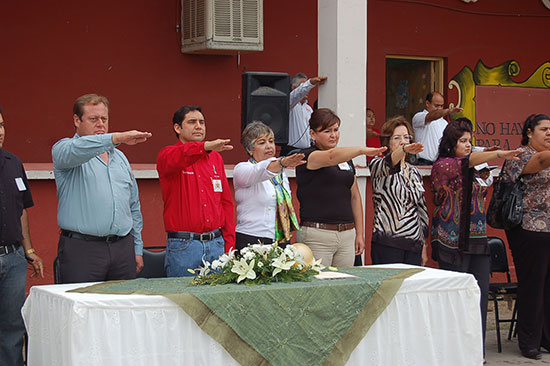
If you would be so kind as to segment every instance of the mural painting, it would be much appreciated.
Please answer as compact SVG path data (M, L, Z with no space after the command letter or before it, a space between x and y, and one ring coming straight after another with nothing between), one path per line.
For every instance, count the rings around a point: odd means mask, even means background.
M463 111L452 118L467 117L474 123L475 144L479 146L489 146L498 145L505 149L514 148L520 145L521 137L521 127L526 117L532 113L541 113L550 114L550 62L546 62L539 66L531 75L521 82L516 81L520 76L520 66L518 62L511 60L495 67L487 67L480 59L473 70L466 65L449 83L449 89L457 88L458 94L458 106L463 108Z

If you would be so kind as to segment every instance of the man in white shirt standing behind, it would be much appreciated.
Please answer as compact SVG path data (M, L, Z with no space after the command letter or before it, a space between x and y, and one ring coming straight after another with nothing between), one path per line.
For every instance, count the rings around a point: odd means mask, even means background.
M307 76L303 73L299 73L292 77L290 82L291 86L290 101L289 128L289 139L288 144L281 147L281 156L287 155L291 150L308 148L311 146L309 130L309 120L313 110L308 104L308 93L317 85L323 84L327 80L327 76L315 77L308 80Z
M443 117L460 112L464 109L456 107L443 109L444 101L442 94L435 92L430 92L426 98L426 109L415 114L412 121L413 127L415 134L415 141L424 144L424 150L417 155L418 160L417 165L432 165L438 157L438 149L440 140L447 125L447 121Z

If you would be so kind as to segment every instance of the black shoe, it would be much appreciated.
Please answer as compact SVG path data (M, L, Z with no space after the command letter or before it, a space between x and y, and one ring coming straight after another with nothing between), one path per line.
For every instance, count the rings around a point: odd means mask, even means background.
M541 354L538 350L534 349L530 349L532 350L524 351L522 350L521 352L522 356L523 356L530 359L539 360L541 359Z
M543 348L547 351L545 352L549 352L550 354L550 345L548 344L541 344L541 348Z

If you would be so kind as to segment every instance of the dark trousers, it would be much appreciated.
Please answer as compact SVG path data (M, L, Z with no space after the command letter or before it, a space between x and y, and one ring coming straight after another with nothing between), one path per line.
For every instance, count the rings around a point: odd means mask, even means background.
M483 353L485 356L485 338L487 314L488 302L489 278L490 274L490 255L463 254L463 259L461 265L455 265L440 261L438 262L440 269L448 270L472 274L477 281L481 295L480 304L482 323L483 349Z
M91 282L114 280L123 280L136 278L136 263L134 245L134 239L132 235L128 235L118 241L111 243L96 241L90 241L68 237L61 235L58 244L58 253L60 277L60 283L68 283Z
M519 348L523 351L538 349L542 345L550 349L550 233L528 231L519 227L505 232L511 249L518 281L517 307L518 311L517 327Z
M417 253L410 251L379 244L375 242L371 242L371 259L373 264L380 264L401 263L420 266L422 262L422 252Z
M237 232L236 233L236 242L235 247L238 251L244 248L249 244L271 244L273 243L273 239L265 237L258 237L241 233ZM282 246L286 246L286 244Z

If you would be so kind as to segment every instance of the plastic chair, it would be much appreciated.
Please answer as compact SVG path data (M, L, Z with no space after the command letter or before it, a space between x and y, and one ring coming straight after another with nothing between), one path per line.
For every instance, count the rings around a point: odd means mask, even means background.
M508 282L498 283L490 283L489 288L489 301L493 300L494 306L498 350L499 354L502 350L500 332L500 323L510 323L510 327L508 335L508 340L511 340L516 320L517 310L517 282L511 282L510 272L508 262L505 244L501 238L497 237L488 237L488 241L491 257L491 274L496 273L505 273L507 277ZM498 301L499 301L504 299L503 295L515 295L515 300L511 319L500 319L499 314Z
M166 273L164 265L166 253L166 246L148 246L143 248L143 256L144 266L140 273L136 276L139 278L159 278L166 277Z

